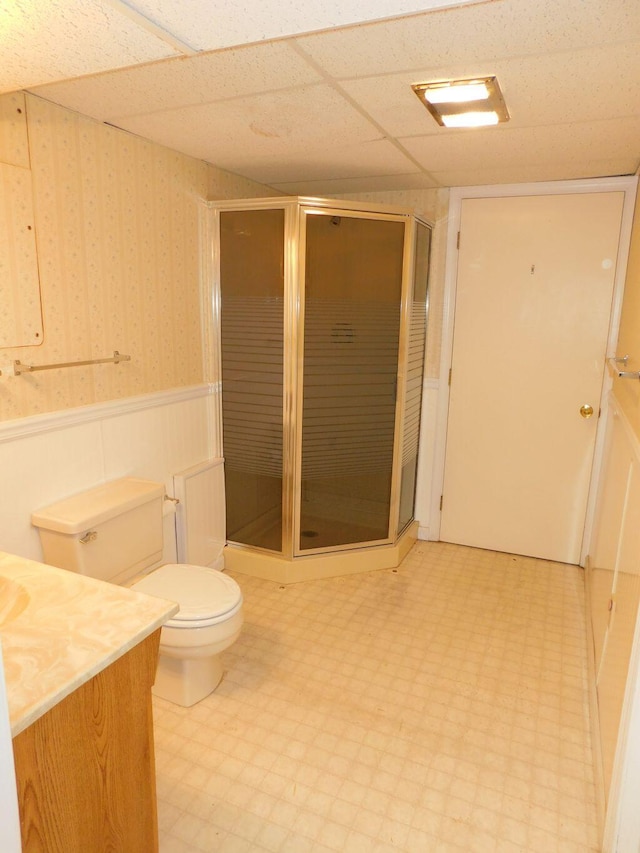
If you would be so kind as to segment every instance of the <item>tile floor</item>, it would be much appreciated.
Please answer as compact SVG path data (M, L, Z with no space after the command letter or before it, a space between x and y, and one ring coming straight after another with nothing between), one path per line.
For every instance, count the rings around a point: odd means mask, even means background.
M575 567L439 543L418 543L399 568L288 586L236 575L244 590L246 623L240 640L224 654L226 675L216 692L189 710L155 699L156 741L161 853L243 853L263 851L301 853L359 853L455 851L534 851L567 853L597 851L596 800L589 731L583 573Z

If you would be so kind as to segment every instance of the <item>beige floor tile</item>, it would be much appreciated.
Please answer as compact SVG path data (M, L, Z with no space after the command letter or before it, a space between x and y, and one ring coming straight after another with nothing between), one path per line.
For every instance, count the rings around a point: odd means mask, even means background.
M583 574L575 567L439 543L418 543L398 569L287 586L238 575L245 599L245 623L240 639L223 655L225 677L215 693L188 710L154 699L161 852L307 853L424 853L537 851L565 853L597 851L596 798L589 732Z

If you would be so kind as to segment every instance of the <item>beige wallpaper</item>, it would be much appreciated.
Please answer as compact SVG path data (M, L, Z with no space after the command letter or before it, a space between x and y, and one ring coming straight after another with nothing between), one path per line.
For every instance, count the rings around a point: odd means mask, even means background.
M203 199L266 196L274 193L262 186L28 95L26 101L28 136L14 133L9 141L13 160L31 164L34 199L36 240L45 338L41 345L0 349L0 370L17 358L26 363L40 364L108 357L115 350L131 355L131 363L46 371L16 377L0 375L0 420L194 384L204 380L200 327L199 218Z
M443 314L447 227L449 200L449 189L428 189L423 190L387 191L344 195L339 198L381 204L388 204L410 209L434 224L430 278L429 312L427 337L425 379L435 379L439 378Z
M27 129L25 113L26 109L24 92L16 92L0 96L0 162L26 169L30 168Z
M630 355L628 370L640 371L640 197L636 205L627 272L617 352L619 356ZM640 439L640 383L631 379L615 379L614 384L614 392L635 432Z

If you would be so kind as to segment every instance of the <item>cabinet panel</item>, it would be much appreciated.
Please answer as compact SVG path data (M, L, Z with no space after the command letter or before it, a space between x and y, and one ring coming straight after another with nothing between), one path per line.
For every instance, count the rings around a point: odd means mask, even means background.
M160 630L152 635L62 701L13 740L23 847L24 853L106 853L110 851L157 851L158 843L151 696L151 687L155 676Z
M613 588L626 491L632 457L624 435L622 424L617 416L613 416L610 421L604 454L605 461L598 505L597 516L590 556L590 592L594 647L595 667L596 675L599 670L610 618L610 602Z
M599 724L599 735L605 796L608 797L612 776L635 628L640 600L640 455L630 430L619 413L612 414L605 452L605 465L599 496L589 574L591 614L593 633Z

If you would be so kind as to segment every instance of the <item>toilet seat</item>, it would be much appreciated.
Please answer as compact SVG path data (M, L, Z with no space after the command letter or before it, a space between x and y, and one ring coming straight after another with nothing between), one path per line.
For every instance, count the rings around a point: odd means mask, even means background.
M218 571L206 567L187 564L168 564L150 573L130 587L136 591L177 602L180 606L180 611L165 623L165 627L184 629L203 628L228 620L240 610L243 600L239 585L230 577Z

